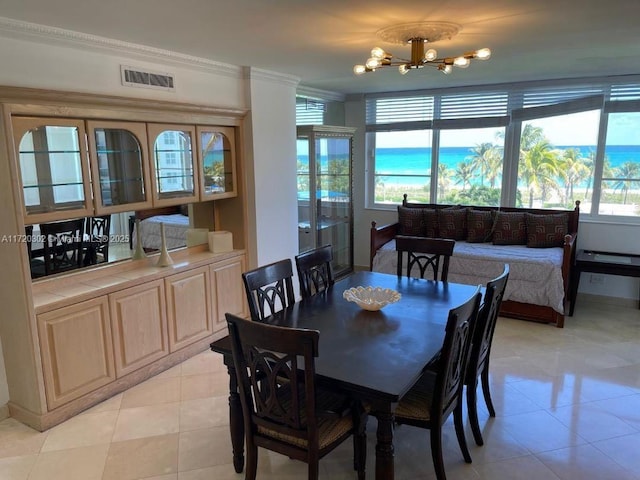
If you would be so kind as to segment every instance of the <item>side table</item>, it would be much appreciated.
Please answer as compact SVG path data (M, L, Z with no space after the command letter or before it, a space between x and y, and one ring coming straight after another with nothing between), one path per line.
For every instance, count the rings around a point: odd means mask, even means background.
M570 307L569 316L573 315L581 272L585 272L634 277L640 277L640 255L601 251L579 250L576 255L575 264L572 270L573 274L570 296Z

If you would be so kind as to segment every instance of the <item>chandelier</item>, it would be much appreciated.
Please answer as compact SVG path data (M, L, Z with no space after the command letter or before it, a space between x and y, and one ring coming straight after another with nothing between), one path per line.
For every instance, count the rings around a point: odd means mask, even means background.
M450 39L460 31L460 25L446 22L422 22L397 25L380 30L376 33L383 41L404 45L409 44L411 48L411 59L397 57L378 46L371 50L371 57L362 65L355 65L353 71L357 75L375 71L380 68L397 67L401 74L406 74L412 69L418 69L428 66L436 68L445 74L449 74L455 66L461 68L467 68L473 59L486 60L490 58L491 52L489 48L484 48L453 57L438 57L437 51L432 48L425 49L427 45L443 39Z

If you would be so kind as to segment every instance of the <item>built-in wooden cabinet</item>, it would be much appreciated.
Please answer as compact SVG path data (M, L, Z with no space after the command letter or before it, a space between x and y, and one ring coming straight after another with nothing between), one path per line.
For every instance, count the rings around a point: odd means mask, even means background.
M210 336L213 332L212 315L216 307L212 300L212 293L210 267L205 266L165 278L167 313L169 332L169 349L173 352L197 340Z
M93 207L84 121L75 119L27 117L17 116L12 118L14 142L18 159L22 191L24 224L31 224L92 215Z
M96 215L102 215L132 210L139 210L152 207L150 172L146 127L145 123L100 121L87 121L87 131L93 182L93 191Z
M111 314L116 371L116 377L121 377L167 355L169 351L168 347L164 284L161 279L114 293L109 295L109 301Z
M245 261L245 257L241 256L214 264L210 266L215 304L217 308L214 316L215 320L214 331L216 332L226 329L226 324L225 313L231 313L238 316L247 317L248 313L247 303L241 274L246 270Z
M195 126L183 125L150 124L147 127L151 157L153 202L155 206L169 206L195 202L199 200L197 187L199 178L195 154Z
M196 130L198 143L198 155L200 163L200 200L213 200L237 196L236 181L235 138L234 129L229 127L208 127L198 126Z
M104 296L41 314L37 317L47 404L51 410L70 401L110 383L116 379L114 364L112 335L107 298Z

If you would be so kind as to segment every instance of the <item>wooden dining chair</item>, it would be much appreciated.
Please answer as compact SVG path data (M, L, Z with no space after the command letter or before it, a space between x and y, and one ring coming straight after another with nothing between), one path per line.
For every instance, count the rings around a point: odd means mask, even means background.
M108 257L110 234L110 227L111 215L103 215L105 216L87 217L85 224L85 232L87 240L85 247L86 256L85 260L85 264L93 264L107 262Z
M82 267L82 251L84 227L84 218L52 223L44 223L40 224L40 231L44 241L43 249L44 253L44 264L40 267L32 266L32 272L37 276L54 274ZM44 272L38 270L42 268Z
M464 458L468 464L472 461L465 438L463 420L463 388L471 338L478 313L481 295L479 286L476 293L465 303L449 311L444 340L436 373L426 372L399 402L394 414L396 423L412 425L430 430L431 450L437 480L446 480L442 448L442 425L453 412L456 435Z
M242 274L243 281L247 298L250 314L252 320L261 320L294 303L295 299L292 280L293 276L292 263L290 259L286 259L260 267Z
M259 446L308 463L308 479L317 480L319 473L319 460L352 435L354 440L354 467L360 480L365 479L366 449L366 414L359 403L351 401L346 397L316 388L315 359L318 355L319 332L314 330L280 327L246 320L227 313L227 320L238 387L243 414L247 457L245 479L254 480L256 476Z
M312 296L325 290L335 283L331 264L333 260L332 245L326 245L301 254L295 257L296 266L297 270L300 287L300 291L302 298L307 298Z
M496 413L491 399L489 381L489 364L492 341L500 308L509 276L509 265L505 264L503 273L493 280L487 283L483 304L478 316L472 339L470 355L465 378L467 401L467 407L470 424L476 445L484 445L478 420L477 407L477 394L478 378L481 378L482 391L490 416L495 417Z
M403 257L407 256L406 271L407 277L411 277L414 266L419 274L420 278L424 278L428 270L431 270L433 274L433 280L438 280L438 273L440 270L440 281L447 281L449 265L449 261L454 249L455 241L450 239L446 239L399 235L395 237L397 254L397 276L403 276Z

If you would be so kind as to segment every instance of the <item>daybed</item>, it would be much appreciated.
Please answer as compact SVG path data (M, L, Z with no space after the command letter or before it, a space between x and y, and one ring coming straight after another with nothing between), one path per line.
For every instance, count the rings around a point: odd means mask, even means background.
M138 232L135 227L135 219L140 220L141 239L143 248L147 251L152 251L159 250L161 246L161 240L160 225L165 224L165 237L167 248L172 249L183 247L187 245L187 231L190 227L188 214L184 206L175 206L173 207L164 207L140 211L136 211L134 215L130 216L129 222L130 234L130 248L134 247L137 241Z
M510 265L510 276L501 310L503 316L556 324L560 329L564 324L564 313L568 311L570 271L575 259L579 214L579 200L573 210L562 210L428 204L409 203L405 194L402 206L398 206L399 222L379 227L372 221L370 252L370 270L395 274L397 269L396 235L415 235L433 237L453 238L456 243L449 267L448 280L452 282L483 285L501 273L506 262Z

